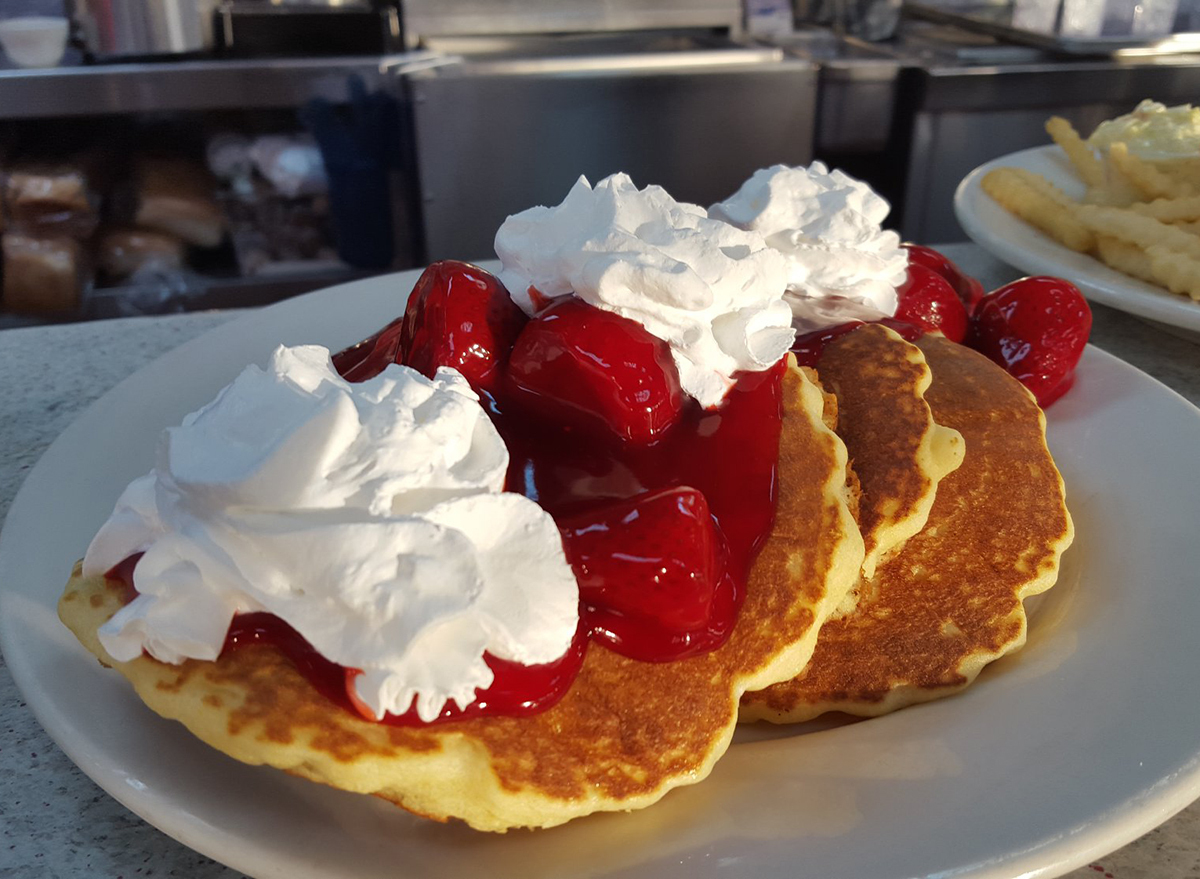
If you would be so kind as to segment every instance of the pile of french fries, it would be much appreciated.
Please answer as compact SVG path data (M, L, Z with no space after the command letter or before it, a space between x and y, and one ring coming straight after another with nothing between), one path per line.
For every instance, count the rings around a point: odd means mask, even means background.
M980 181L984 191L1004 208L1071 250L1094 256L1116 270L1200 302L1200 184L1190 166L1148 162L1131 153L1124 143L1116 142L1103 155L1095 153L1067 120L1054 116L1045 124L1048 133L1066 154L1086 189L1083 199L1074 199L1044 176L1025 169L1004 167L992 170Z

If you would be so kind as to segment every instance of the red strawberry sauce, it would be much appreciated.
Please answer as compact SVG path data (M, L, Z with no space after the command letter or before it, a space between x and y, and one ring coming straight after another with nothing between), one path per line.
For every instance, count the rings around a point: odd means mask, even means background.
M492 418L509 447L511 460L507 488L532 498L558 519L569 517L594 506L673 486L690 486L702 492L723 541L725 569L716 587L706 623L692 631L667 630L653 622L654 608L644 618L581 601L581 624L571 648L563 658L547 665L528 667L486 656L496 681L464 710L449 705L434 723L484 715L521 716L548 709L562 697L577 674L590 641L597 640L620 653L645 661L670 661L713 650L728 639L743 599L750 569L774 522L784 363L764 372L742 374L720 408L707 412L689 398L678 423L660 439L648 445L621 443L589 431L554 430L505 406L503 399L483 394ZM316 689L347 710L356 711L346 691L357 672L325 660L289 625L267 613L237 615L226 638L225 650L269 642L285 653ZM386 345L369 352L354 352L353 380L368 379L392 361ZM131 598L134 558L115 567L108 575L127 583ZM401 716L387 715L382 722L396 725L421 725L412 709Z
M782 411L782 389L783 362L765 372L743 374L719 409L707 411L689 399L680 421L661 441L643 447L600 440L593 434L549 431L535 420L504 412L493 400L493 418L511 453L507 488L532 498L558 520L598 502L631 497L648 491L686 484L701 491L726 542L726 572L718 587L708 624L699 630L668 635L631 617L586 604L581 607L584 626L593 636L623 654L647 661L668 661L714 649L727 639L742 599L749 570L774 521L777 459Z
M460 719L491 714L518 716L544 710L559 700L577 674L585 653L587 640L581 627L568 651L560 659L548 664L528 666L487 656L485 660L496 676L492 686L464 710L449 705L438 720ZM323 657L289 624L271 613L256 612L236 615L231 623L222 652L262 643L271 644L284 653L302 675L324 696L352 713L358 713L347 695L347 684L356 673ZM119 563L106 576L125 584L128 602L137 596L133 583L133 572L141 553ZM388 715L382 721L391 725L418 725L422 723L413 709L402 716Z

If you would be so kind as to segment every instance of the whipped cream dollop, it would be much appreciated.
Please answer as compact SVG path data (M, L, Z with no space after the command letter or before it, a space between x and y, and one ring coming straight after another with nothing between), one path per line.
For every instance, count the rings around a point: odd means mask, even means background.
M328 350L315 345L276 349L265 369L251 365L212 402L161 435L154 470L130 484L87 550L83 573L98 576L135 553L144 553L133 573L139 595L99 630L100 641L113 658L126 662L145 652L166 663L218 657L234 614L266 610L290 624L326 659L363 672L354 679L358 697L377 716L405 713L414 702L422 720L433 720L450 700L463 708L494 680L483 653L525 664L544 664L565 654L578 623L578 587L553 519L533 501L503 489L508 451L465 379L452 369L441 368L432 380L406 367L391 365L370 381L347 383L334 370Z
M708 408L720 403L738 371L763 371L785 355L794 338L789 308L782 298L788 272L784 260L758 235L709 218L700 206L677 202L660 186L638 189L626 173L602 179L594 188L581 176L560 205L534 207L509 217L496 233L495 248L503 266L500 277L521 309L532 316L547 299L573 294L595 306L633 320L670 345L683 390Z
M1101 123L1087 140L1090 146L1105 150L1116 142L1124 142L1132 153L1146 160L1159 161L1186 158L1196 159L1200 154L1200 108L1194 108L1189 104L1168 107L1162 103L1147 99L1140 102L1132 112Z
M889 204L866 184L838 170L830 172L822 162L814 162L807 168L778 165L755 172L732 197L709 208L709 215L741 229L759 232L770 246L786 258L788 269L786 300L793 311L795 329L802 333L826 328L854 319L868 321L893 316L897 307L897 288L905 282L908 260L897 233L880 228L889 211Z

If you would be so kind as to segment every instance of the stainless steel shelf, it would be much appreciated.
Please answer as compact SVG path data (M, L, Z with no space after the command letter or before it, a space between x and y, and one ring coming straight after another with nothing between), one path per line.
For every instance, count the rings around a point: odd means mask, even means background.
M394 88L396 74L452 62L447 58L424 50L391 55L288 59L202 60L112 64L46 69L0 69L0 120L161 111L277 108L297 106L316 96L340 103L348 98L350 76L360 76L369 90Z
M1060 33L1052 27L1043 32L1022 27L1013 22L1017 16L1011 4L982 3L949 9L910 1L905 6L905 14L930 21L954 25L970 31L986 34L1011 42L1065 55L1084 56L1157 56L1175 54L1193 54L1200 51L1200 33L1184 32L1150 36L1133 34L1085 37Z

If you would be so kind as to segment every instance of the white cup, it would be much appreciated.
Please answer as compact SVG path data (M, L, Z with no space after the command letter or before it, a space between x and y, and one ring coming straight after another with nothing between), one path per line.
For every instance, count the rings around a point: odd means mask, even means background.
M0 44L11 61L21 67L55 67L61 62L66 46L68 31L68 19L62 17L28 16L8 19L0 21Z

